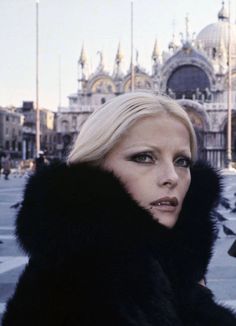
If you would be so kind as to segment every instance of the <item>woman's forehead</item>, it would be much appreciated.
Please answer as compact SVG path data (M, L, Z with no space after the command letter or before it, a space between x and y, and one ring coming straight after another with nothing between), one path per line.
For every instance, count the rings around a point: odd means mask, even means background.
M164 144L172 143L178 146L185 148L190 148L190 134L187 128L184 123L173 117L167 116L166 115L162 116L158 115L153 117L146 117L138 120L128 129L115 147L119 146L130 148L133 146L146 146L155 147Z

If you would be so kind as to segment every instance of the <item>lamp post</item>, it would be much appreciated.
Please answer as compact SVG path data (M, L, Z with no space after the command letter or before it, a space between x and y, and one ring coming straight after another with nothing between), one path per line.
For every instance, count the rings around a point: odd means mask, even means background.
M36 140L36 156L38 157L40 149L40 118L39 99L39 0L36 0Z
M228 28L228 82L227 103L227 168L230 169L232 168L232 141L231 137L232 133L232 76L231 72L232 68L231 69L232 64L231 59L232 46L231 41L231 7L230 0L228 2L229 11Z

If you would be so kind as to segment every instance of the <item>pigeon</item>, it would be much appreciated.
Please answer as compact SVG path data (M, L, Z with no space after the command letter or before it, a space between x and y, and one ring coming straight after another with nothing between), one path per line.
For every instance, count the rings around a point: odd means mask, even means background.
M219 220L218 221L222 222L227 220L225 217L218 212L217 211L214 213L215 217Z
M228 236L235 236L236 234L236 233L229 228L227 226L223 225L223 229L224 233Z
M236 257L236 239L231 246L228 251L228 254L233 257Z
M19 207L20 206L22 202L20 201L10 206L10 208L15 208L15 209Z

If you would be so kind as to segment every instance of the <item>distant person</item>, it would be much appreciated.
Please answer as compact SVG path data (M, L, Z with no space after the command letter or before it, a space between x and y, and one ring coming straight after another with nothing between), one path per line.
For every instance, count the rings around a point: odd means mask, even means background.
M37 172L41 170L42 170L42 168L48 164L48 162L45 156L45 153L43 151L39 151L39 155L35 160L35 171Z
M214 210L221 194L221 177L218 172L206 163L196 161L197 150L196 137L192 124L187 114L175 100L145 92L132 92L115 97L93 113L84 124L66 163L54 164L33 175L27 183L22 204L17 215L16 232L18 242L30 258L19 280L14 293L7 304L1 326L230 326L236 326L236 315L230 310L216 302L212 293L204 284L203 280L206 274L216 238L217 223L214 216Z
M10 179L9 178L9 176L11 172L11 161L9 153L7 156L6 154L6 156L2 158L2 166L4 178L6 180Z

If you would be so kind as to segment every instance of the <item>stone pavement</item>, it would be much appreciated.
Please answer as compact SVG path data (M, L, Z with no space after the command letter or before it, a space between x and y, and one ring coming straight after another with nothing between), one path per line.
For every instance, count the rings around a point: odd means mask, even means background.
M0 241L3 241L0 244L0 321L7 300L14 292L15 285L28 259L17 245L14 234L14 225L16 209L9 207L22 199L22 190L28 177L18 177L10 176L10 180L4 180L0 177ZM235 236L226 236L220 226L219 238L216 245L214 254L207 277L207 286L213 290L217 300L222 302L236 309L236 258L231 257L226 253L232 243L236 238ZM225 175L224 180L226 185L224 196L229 199L231 208L235 207L236 197L236 175ZM228 219L224 224L236 232L236 214L220 205L219 212Z

